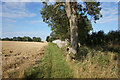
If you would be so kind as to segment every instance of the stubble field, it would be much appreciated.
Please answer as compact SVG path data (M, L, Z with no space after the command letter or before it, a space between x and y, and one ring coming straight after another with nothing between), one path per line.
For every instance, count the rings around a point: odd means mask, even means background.
M44 50L48 43L36 42L25 42L9 41L1 41L0 44L2 44L1 48L2 50L2 77L5 78L11 78L9 77L15 78L19 78L23 76L24 75L24 71L28 68L35 66L38 66L36 65L40 63L38 62L41 58L42 60L42 58L44 54Z

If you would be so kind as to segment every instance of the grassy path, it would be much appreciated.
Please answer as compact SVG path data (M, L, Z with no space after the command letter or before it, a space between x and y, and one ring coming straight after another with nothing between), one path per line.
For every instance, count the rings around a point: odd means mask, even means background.
M40 66L34 68L28 69L30 70L26 72L25 75L26 78L72 78L73 76L72 70L70 69L65 59L65 57L64 57L62 52L61 49L59 49L55 44L51 44L51 42L47 47L45 53L44 58L41 62L40 60Z

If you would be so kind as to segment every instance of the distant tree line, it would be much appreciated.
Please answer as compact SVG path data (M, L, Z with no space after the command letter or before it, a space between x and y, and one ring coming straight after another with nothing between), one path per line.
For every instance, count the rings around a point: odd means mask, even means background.
M113 44L118 44L119 43L120 45L120 31L111 31L106 34L105 35L104 31L101 30L97 32L92 32L92 34L90 34L88 33L85 37L84 35L84 39L81 35L79 38L79 42L83 45L87 45L87 46L91 45L95 46L96 45L100 45ZM56 38L54 35L50 36L52 35L48 36L47 35L46 41L50 42L57 39L61 39L60 38ZM65 33L64 35L66 35Z
M40 37L36 37L30 38L32 37L23 36L25 37L15 37L11 38L5 37L7 38L3 38L1 39L0 37L0 40L5 41L26 41L33 42L31 41L37 42L41 42L41 38Z

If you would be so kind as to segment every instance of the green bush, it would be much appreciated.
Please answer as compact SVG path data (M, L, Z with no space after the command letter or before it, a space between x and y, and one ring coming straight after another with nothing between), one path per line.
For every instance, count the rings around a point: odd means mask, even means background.
M78 52L79 53L75 54L75 58L78 60L80 60L84 58L85 58L88 53L88 48L83 46L84 47L80 47L78 50Z

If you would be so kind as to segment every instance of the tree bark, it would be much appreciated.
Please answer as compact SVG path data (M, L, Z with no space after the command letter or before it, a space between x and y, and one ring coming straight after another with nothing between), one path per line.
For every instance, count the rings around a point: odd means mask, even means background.
M68 20L69 18L70 27L71 41L71 46L72 50L71 50L73 54L76 54L77 53L78 45L78 32L77 19L77 10L76 12L75 7L76 3L71 3L68 1L66 1L65 5L65 9L67 14Z

